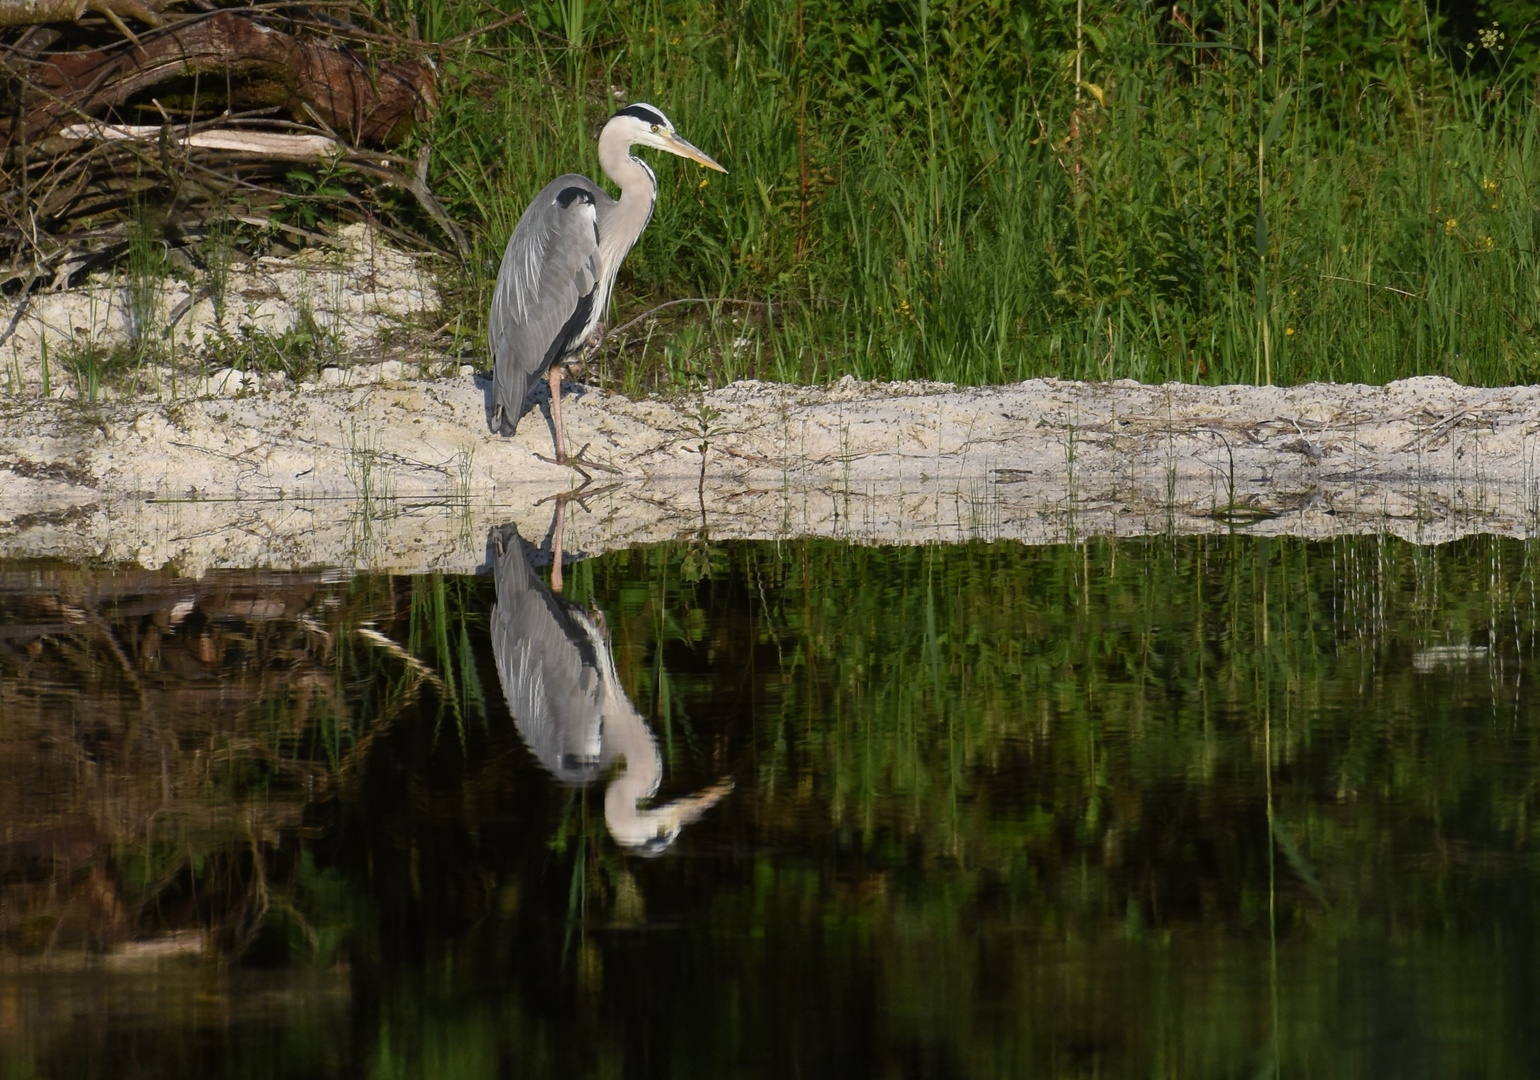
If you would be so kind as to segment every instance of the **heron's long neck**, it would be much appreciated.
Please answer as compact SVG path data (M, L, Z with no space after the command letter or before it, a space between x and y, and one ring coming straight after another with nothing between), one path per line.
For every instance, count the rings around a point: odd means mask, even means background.
M625 844L640 844L656 833L655 812L641 810L639 804L656 793L662 777L662 756L655 738L643 719L628 702L616 701L618 708L606 713L604 735L607 754L624 758L624 769L611 780L605 794L605 814L608 827L618 841Z
M731 780L724 779L691 795L680 797L660 807L644 809L639 805L657 792L662 776L662 756L656 739L638 712L626 700L617 711L606 710L604 736L606 754L625 758L624 769L611 780L605 794L605 815L607 828L617 843L630 848L649 848L655 852L671 843L683 828L698 819L732 789Z
M599 162L604 172L621 190L618 208L612 214L600 243L613 250L604 253L610 257L604 265L616 268L648 224L656 198L657 188L655 176L647 165L630 153L631 144L621 132L607 126L599 138Z

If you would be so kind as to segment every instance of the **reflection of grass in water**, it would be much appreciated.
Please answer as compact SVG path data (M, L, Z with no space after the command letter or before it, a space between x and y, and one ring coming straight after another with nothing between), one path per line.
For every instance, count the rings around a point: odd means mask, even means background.
M1501 925L1527 925L1526 874L1538 868L1524 833L1540 758L1520 671L1540 643L1534 545L1481 537L1431 549L1371 535L1321 543L1233 536L1115 541L1034 550L1010 544L903 550L854 548L826 542L721 546L722 568L697 584L685 580L681 546L613 554L596 569L596 588L612 613L623 680L640 701L653 651L666 644L676 692L714 736L738 723L737 673L761 663L739 785L766 847L732 888L714 894L713 920L743 933L743 976L718 989L739 1015L769 1015L776 1007L756 981L811 919L834 955L867 957L883 993L885 1033L903 1044L915 1031L958 1054L960 1074L1041 1074L1074 1017L1112 1060L1183 1062L1182 1075L1219 1074L1254 1051L1251 1035L1268 1027L1269 928L1276 927L1286 994L1274 1027L1280 1059L1299 1064L1333 1042L1342 1004L1299 992L1345 943L1414 937L1487 941L1492 904L1519 904ZM1415 656L1440 644L1489 643L1460 671L1439 679L1416 673ZM1452 986L1418 1004L1432 1029L1460 1030L1474 992ZM1444 973L1479 986L1481 961L1449 959ZM979 1037L980 1016L1001 1017L1010 1036ZM664 641L664 625L703 627L703 634ZM1249 975L1191 967L1220 956ZM824 955L795 970L819 978L830 960ZM704 655L720 675L700 674ZM1027 972L1054 969L1046 984Z
M486 708L470 636L470 621L485 619L478 606L482 603L464 578L448 580L440 573L412 578L406 650L413 656L437 670L442 680L434 739L446 712L452 718L462 749L467 743L467 719L475 718L484 727L486 720Z
M1433 644L1488 641L1513 672L1536 627L1529 549L1482 538L1433 551L1374 536L1319 543L1235 538L1091 542L1071 548L1028 549L1008 544L947 549L873 550L831 544L726 546L730 569L696 585L683 580L681 549L617 555L598 577L601 595L613 580L621 674L636 701L655 700L661 691L656 658L665 654L742 656L730 635L749 633L784 657L772 682L780 718L765 729L759 758L763 791L787 791L788 769L807 815L861 823L870 838L892 829L942 853L961 843L974 864L1010 866L1009 852L1051 850L1090 839L1124 849L1162 832L1162 821L1128 802L1178 776L1203 789L1225 774L1262 789L1261 714L1270 706L1275 767L1315 757L1321 745L1344 746L1331 782L1345 792L1391 789L1422 800L1429 747L1463 780L1440 776L1437 817L1446 821L1474 811L1457 799L1492 764L1466 750L1458 687L1383 676L1412 650ZM1377 799L1320 805L1299 788L1282 785L1279 808L1288 863L1312 867L1328 893L1358 892L1355 837L1390 811ZM991 762L1029 750L1067 765L1017 813L998 815ZM1481 782L1483 811L1510 822L1527 799L1518 777L1499 774ZM710 616L737 589L760 596L759 581L772 582L767 606L749 619ZM703 676L673 674L666 692L687 702L708 691ZM1216 836L1217 851L1240 868L1255 837ZM1098 870L1087 881L1087 918L1118 877ZM1379 725L1415 721L1422 737L1384 744ZM700 638L671 629L690 625L706 613ZM1393 822L1420 835L1429 818ZM639 571L652 577L644 600L635 581ZM1340 702L1364 701L1344 715Z
M396 501L396 482L390 458L381 448L378 433L368 430L361 431L350 417L348 453L345 463L345 475L354 488L354 499L349 516L349 528L352 535L351 547L354 559L361 563L366 562L376 542L375 524L396 516L400 509Z
M601 922L608 920L618 893L626 891L624 861L608 837L603 814L591 812L591 800L602 801L603 783L571 789L557 825L545 845L553 854L571 859L566 895L560 967L565 975L574 976L583 989L595 989L602 978L601 958L589 938L593 913L602 912ZM631 882L628 889L634 894L635 882Z
M615 641L617 666L631 699L648 719L661 739L664 759L670 769L677 764L676 725L692 755L696 748L696 734L665 658L666 647L673 642L688 646L701 640L704 626L703 611L677 612L671 604L670 582L677 579L689 590L725 567L722 551L697 540L678 547L662 546L652 548L647 556L651 590L639 583L624 592L620 605L623 614L641 614L650 622L649 643L643 656L638 656L621 641ZM591 563L590 567L587 587L591 592L595 587Z
M213 585L173 633L155 621L192 586L168 583L165 602L98 603L126 666L89 617L38 638L39 656L0 650L0 719L31 716L17 659L75 674L100 724L72 743L63 693L49 699L54 746L120 764L114 789L80 788L83 811L110 804L129 826L93 856L126 903L163 928L246 912L259 851L269 900L252 952L274 962L350 954L361 972L420 918L431 941L467 934L467 947L443 960L441 989L394 1006L379 1028L379 1076L527 1051L517 1004L483 1014L464 1005L490 939L520 950L519 970L566 972L555 993L635 987L641 937L589 932L613 923L628 865L645 893L668 885L697 928L677 934L710 961L711 1002L690 1020L705 1053L729 1054L722 1016L770 1017L788 986L838 995L883 988L879 1039L948 1047L960 1074L1047 1074L1068 1023L1106 1055L1168 1054L1166 1072L1224 1075L1258 1029L1245 996L1267 962L1268 852L1275 849L1282 962L1339 970L1336 943L1471 933L1488 942L1535 865L1522 823L1532 819L1537 748L1520 672L1536 648L1535 547L1481 537L1434 549L1369 536L1319 543L1234 537L1090 542L1040 550L1004 543L900 550L803 543L655 546L580 564L615 634L617 669L644 712L662 671L708 747L727 747L759 845L748 858L623 861L605 839L597 787L573 796L557 832L508 841L509 772L473 723L456 743L431 737L454 697L469 709L460 641L484 642L485 580L367 577L215 601ZM1332 1045L1342 1001L1293 996L1281 1017L1284 1059ZM219 673L220 699L158 699L160 673L196 662L201 686ZM427 675L354 632L368 623L453 691L429 701ZM1446 970L1490 988L1489 954L1460 947ZM523 889L524 921L491 910L492 876ZM1459 644L1460 669L1416 673L1416 652ZM107 739L138 715L160 718L131 754ZM66 616L56 594L7 620L36 626ZM1424 1007L1439 1017L1472 1000L1442 986ZM332 835L313 831L333 806L354 817ZM1270 768L1275 818L1270 841L1262 802ZM113 575L70 593L73 610ZM1192 957L1224 957L1225 972L1192 966ZM140 715L129 668L153 707ZM813 926L819 948L794 950Z
M52 571L41 593L0 595L0 622L26 622L61 605L82 611L81 621L44 633L28 648L34 659L22 669L0 654L0 708L13 735L29 730L42 741L26 767L50 778L45 799L3 811L15 836L64 824L82 838L78 856L90 875L85 892L74 868L55 868L64 875L6 895L45 931L35 942L1 933L6 950L112 948L145 935L196 927L207 932L210 947L234 958L250 952L321 964L331 963L362 899L301 849L279 843L302 819L307 796L323 792L350 763L355 734L340 674L347 661L334 650L336 625L363 617L377 603L379 592L368 589L317 607L314 579L281 575L245 584L239 576L216 575L192 586L171 574L97 575ZM105 738L111 769L81 775L72 756ZM54 702L39 713L38 700Z

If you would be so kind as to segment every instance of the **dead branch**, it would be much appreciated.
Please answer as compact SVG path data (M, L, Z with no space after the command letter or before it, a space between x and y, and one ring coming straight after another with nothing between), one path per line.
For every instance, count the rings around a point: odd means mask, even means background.
M121 22L122 17L131 17L147 25L157 27L163 25L159 12L169 5L170 0L0 0L0 27L21 27L80 20L88 10L106 17L128 38L133 36Z
M323 135L282 133L236 129L203 130L183 135L176 130L159 126L128 125L75 124L58 132L63 139L113 141L136 140L143 142L155 142L165 136L180 147L222 150L241 155L297 161L325 158L339 153L342 149L335 140Z

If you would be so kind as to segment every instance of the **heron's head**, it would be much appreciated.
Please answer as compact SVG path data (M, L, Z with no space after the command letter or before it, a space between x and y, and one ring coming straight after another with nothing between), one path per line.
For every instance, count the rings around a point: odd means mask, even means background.
M606 793L605 812L607 827L616 843L634 853L648 858L661 854L673 844L684 827L697 820L733 789L731 779L725 779L693 795L680 798L661 807L645 810L639 809L634 792L626 790L622 783L614 781Z
M629 144L655 148L692 160L704 167L725 173L726 169L705 153L678 135L669 119L658 108L639 102L621 109L606 124L606 133L613 131L623 136Z

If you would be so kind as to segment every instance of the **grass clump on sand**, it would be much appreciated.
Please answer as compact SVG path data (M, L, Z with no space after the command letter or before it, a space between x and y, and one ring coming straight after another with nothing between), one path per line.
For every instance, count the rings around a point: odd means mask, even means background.
M517 9L386 0L377 14L441 41L502 19L504 25L441 50L441 110L420 137L433 144L432 186L474 230L474 257L449 304L482 317L507 235L534 191L564 170L598 175L593 137L618 102L651 101L732 171L724 178L663 159L656 216L620 275L612 328L670 299L730 297L736 304L679 304L612 337L600 365L604 379L630 389L701 385L743 376L814 382L842 376L990 383L1036 376L1212 382L1384 381L1421 373L1488 385L1540 379L1540 152L1533 33L1522 25L1453 23L1419 2L1095 4L1066 0L881 3L870 0L656 0L638 5L564 0Z

